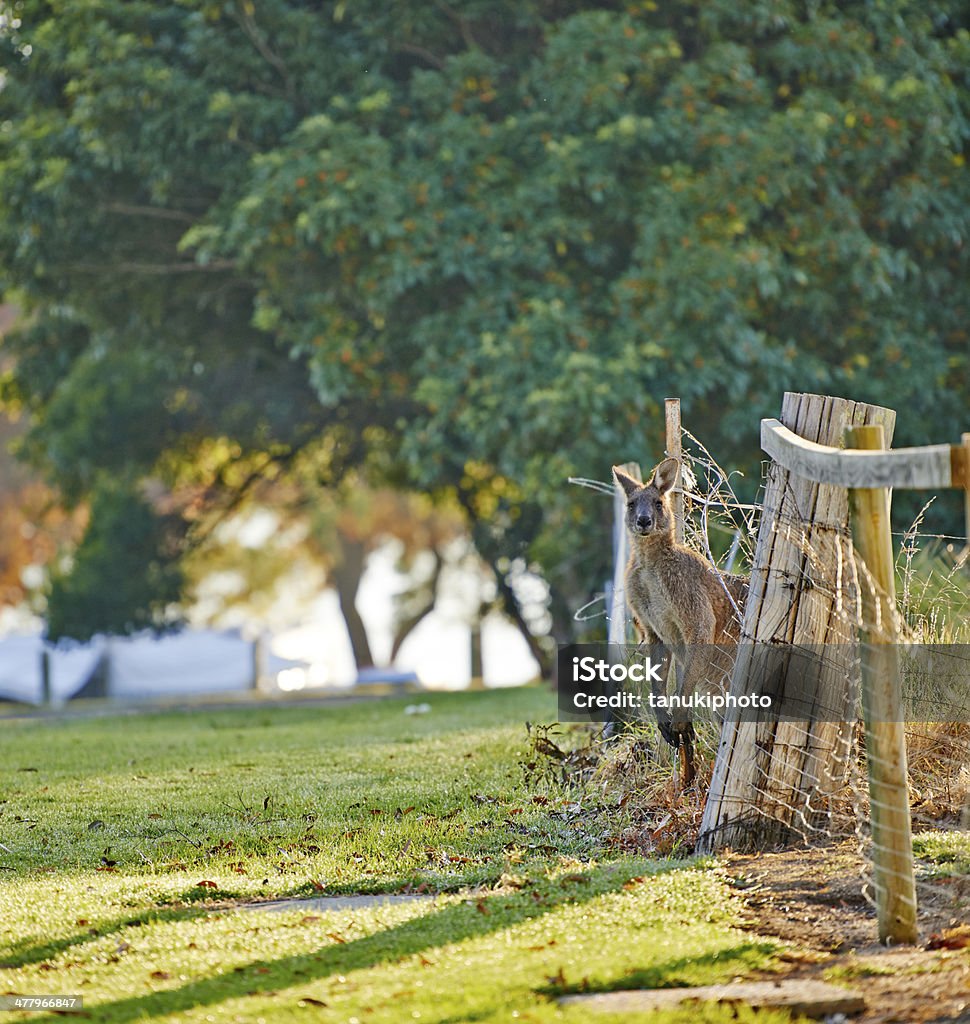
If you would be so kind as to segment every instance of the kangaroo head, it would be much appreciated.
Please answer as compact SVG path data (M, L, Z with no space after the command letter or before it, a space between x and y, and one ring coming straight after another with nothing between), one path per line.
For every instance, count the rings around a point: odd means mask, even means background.
M613 466L613 476L627 496L626 526L633 536L667 535L673 528L673 518L667 496L675 483L680 469L680 461L668 458L655 467L647 484L637 481L617 467Z

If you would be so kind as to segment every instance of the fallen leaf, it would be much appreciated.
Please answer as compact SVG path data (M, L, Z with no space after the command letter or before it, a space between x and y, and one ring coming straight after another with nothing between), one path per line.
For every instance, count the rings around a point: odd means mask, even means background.
M926 948L930 950L941 949L957 950L970 948L970 926L965 925L944 930L939 933L932 934L927 941Z
M325 1001L309 996L301 996L297 1005L309 1005L321 1007L327 1007L328 1005Z
M208 880L203 880L196 883L196 887L199 888L216 889L217 885L214 881Z
M337 933L331 932L332 933L327 933L327 937L332 939L335 942L339 944L346 944L347 940Z
M169 980L172 976L169 972L161 970L156 970L151 972L150 977L155 980Z

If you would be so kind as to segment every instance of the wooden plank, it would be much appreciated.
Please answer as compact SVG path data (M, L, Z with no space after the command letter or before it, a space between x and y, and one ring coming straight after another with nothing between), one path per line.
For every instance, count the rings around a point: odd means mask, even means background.
M585 995L564 996L558 1001L564 1005L578 1006L589 1011L622 1014L676 1009L687 1004L707 1003L728 1004L742 1004L757 1009L783 1009L795 1014L818 1018L839 1014L853 1014L865 1009L865 999L860 992L813 980L780 980L760 982L742 982L720 985L665 989L618 991Z
M955 487L952 468L963 461L963 446L937 445L881 451L844 450L816 443L799 436L776 419L763 419L761 426L761 448L775 460L791 472L801 477L844 487L930 489Z
M851 489L849 493L852 512L852 536L868 575L861 580L863 639L861 657L874 876L880 942L889 943L916 943L918 936L905 729L901 695L901 676L895 639L898 630L895 597L895 577L890 521L890 493L888 487ZM847 432L847 441L858 449L882 449L885 443L881 426L856 427Z
M682 461L682 438L680 398L667 398L665 402L665 431L666 453L668 457ZM674 537L677 542L683 543L685 530L685 506L683 488L683 474L679 473L676 485L671 494L671 502L674 519Z

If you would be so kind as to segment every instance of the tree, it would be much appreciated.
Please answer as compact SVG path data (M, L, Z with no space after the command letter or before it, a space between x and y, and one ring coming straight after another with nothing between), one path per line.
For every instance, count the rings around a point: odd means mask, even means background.
M564 483L569 474L604 478L611 461L658 456L662 397L679 393L687 420L724 461L754 464L758 416L775 413L782 388L831 391L899 408L898 443L950 437L967 404L966 298L970 186L966 165L970 33L959 3L595 3L541 1L438 4L183 1L169 4L25 0L3 6L4 89L0 92L0 264L36 319L15 346L18 395L36 417L30 449L73 496L92 492L101 474L198 464L206 438L226 437L242 462L259 453L284 461L311 437L330 436L335 481L351 467L377 482L457 496L507 607L542 655L540 631L565 639L575 630L570 613L605 576L605 508ZM540 571L550 587L546 621L528 621L517 582ZM216 490L232 493L231 472L210 470Z
M212 541L196 550L187 565L193 591L202 595L201 610L209 621L220 621L247 610L265 621L285 593L288 606L311 602L327 584L335 590L358 670L376 665L371 641L356 602L369 555L389 542L396 544L398 568L409 580L409 588L399 596L389 659L392 664L406 639L435 608L439 581L446 562L455 560L447 550L463 537L464 526L456 509L433 504L422 496L387 490L372 490L350 479L337 489L317 485L318 453L307 451L293 473L275 485L258 487L238 514L215 529ZM431 564L426 571L420 564L424 555Z

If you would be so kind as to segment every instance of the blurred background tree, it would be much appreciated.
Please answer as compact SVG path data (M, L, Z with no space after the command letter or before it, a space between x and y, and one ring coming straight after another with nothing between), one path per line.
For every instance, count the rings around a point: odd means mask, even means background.
M606 478L611 461L659 458L663 396L680 395L686 422L727 465L757 466L759 417L776 414L782 389L832 392L898 409L897 444L952 440L967 426L970 177L966 169L970 54L967 7L955 2L590 3L544 0L439 4L186 0L168 3L0 2L0 282L26 309L25 327L3 343L15 364L2 393L32 418L23 451L73 503L150 474L171 489L190 476L199 486L162 548L178 561L212 508L229 507L258 479L287 474L310 443L329 451L325 487L347 478L457 501L503 604L547 666L550 640L575 636L573 616L606 572L606 503L566 485L568 475ZM957 530L956 503L936 523ZM537 577L548 587L538 602L527 594Z

